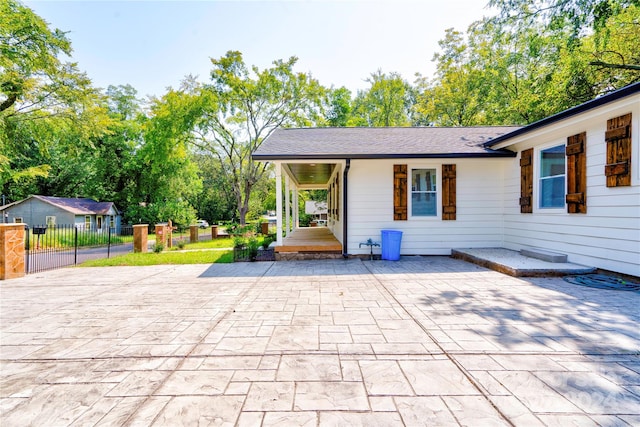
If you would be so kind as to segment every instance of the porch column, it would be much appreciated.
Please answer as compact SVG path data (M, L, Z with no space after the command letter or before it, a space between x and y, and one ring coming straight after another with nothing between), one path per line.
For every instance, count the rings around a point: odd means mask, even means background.
M288 175L285 178L285 220L287 236L289 236L290 232L290 207L291 209L290 202L290 179Z
M283 237L282 228L283 224L282 217L283 203L282 196L282 167L281 163L276 163L275 167L276 179L276 237L277 245L280 246L283 244Z
M295 229L299 228L299 195L297 186L294 185L293 192L293 202L292 206L293 212L293 223L292 227L295 231Z

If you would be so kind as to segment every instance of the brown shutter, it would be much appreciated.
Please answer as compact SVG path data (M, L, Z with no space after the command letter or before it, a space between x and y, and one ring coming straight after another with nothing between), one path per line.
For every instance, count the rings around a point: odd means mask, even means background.
M607 120L607 130L605 134L605 139L607 147L607 155L605 168L606 184L607 187L625 186L631 186L631 113L619 117Z
M519 201L521 213L532 213L532 209L533 203L532 204L533 186L533 148L521 152L520 166L521 168L521 196Z
M567 191L566 200L568 213L587 213L586 196L587 187L586 182L586 132L567 137L567 144L565 149L567 165Z
M407 220L407 165L394 165L394 220Z
M456 165L454 164L447 165L443 164L442 167L442 220L456 220Z

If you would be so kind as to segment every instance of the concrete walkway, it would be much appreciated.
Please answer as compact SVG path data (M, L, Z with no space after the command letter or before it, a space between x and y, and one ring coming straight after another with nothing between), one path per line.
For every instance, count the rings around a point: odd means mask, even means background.
M449 257L418 257L397 262L348 260L120 268L72 268L37 274L0 283L0 424L4 426L184 425L291 426L493 426L640 425L640 294L588 288L569 284L558 278L515 278Z

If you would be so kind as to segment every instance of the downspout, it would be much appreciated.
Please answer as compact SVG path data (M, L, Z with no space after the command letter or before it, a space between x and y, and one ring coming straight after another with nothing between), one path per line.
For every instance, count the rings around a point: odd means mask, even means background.
M348 254L347 250L348 246L348 174L350 167L350 159L346 159L346 163L345 168L343 174L343 234L343 258L348 258Z

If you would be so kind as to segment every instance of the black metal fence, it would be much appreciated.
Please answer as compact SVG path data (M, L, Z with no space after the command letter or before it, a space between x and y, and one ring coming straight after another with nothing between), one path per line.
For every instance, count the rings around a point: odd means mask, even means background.
M98 229L75 225L54 225L52 226L25 226L25 269L27 274L74 265L91 259L108 258L112 255L125 253L133 251L133 226L106 227Z

